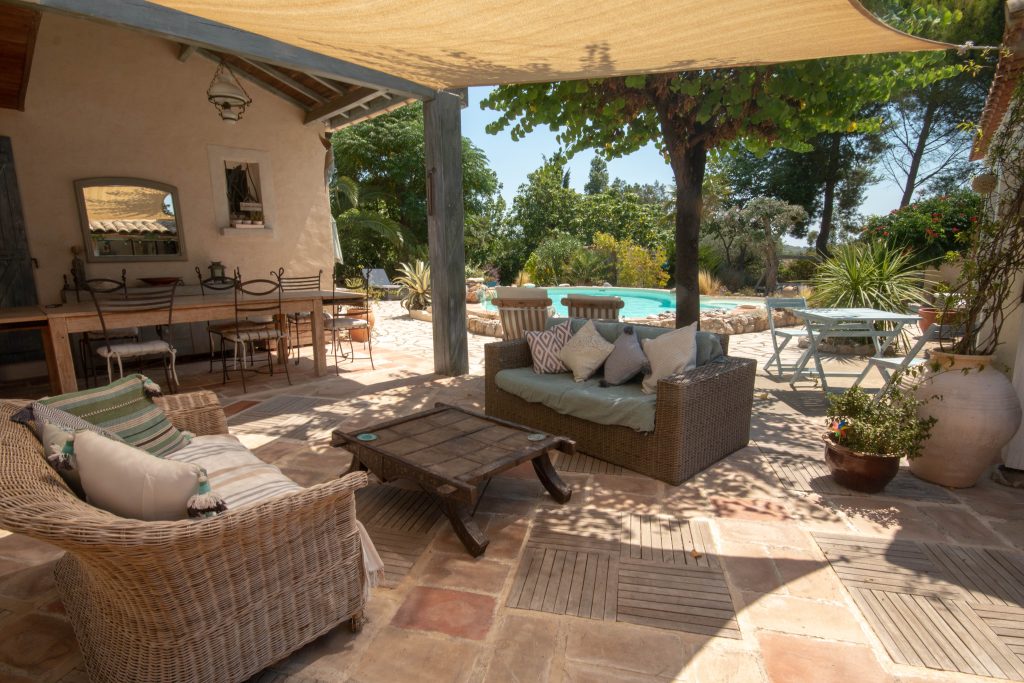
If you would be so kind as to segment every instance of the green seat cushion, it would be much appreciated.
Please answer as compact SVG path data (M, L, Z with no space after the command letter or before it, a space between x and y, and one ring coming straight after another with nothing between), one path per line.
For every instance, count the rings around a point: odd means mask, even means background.
M628 325L632 326L637 337L641 342L646 339L653 339L674 329L647 325L607 321L594 321L595 327L600 334L608 341L614 344L622 332L623 328ZM697 367L724 357L721 342L716 334L707 332L697 331ZM586 322L586 319L574 318L571 321L571 330L574 335ZM546 328L550 329L554 325L564 322L567 318L550 317L546 323Z
M632 382L618 386L600 387L600 378L593 378L583 382L576 382L570 373L538 375L530 367L501 370L494 379L498 387L531 403L540 403L561 414L571 415L597 424L625 426L640 432L654 431L656 395L643 394L640 383Z
M158 386L142 374L132 374L105 386L42 399L34 404L58 409L76 416L133 446L154 455L162 457L185 446L193 436L189 433L178 430L169 420L162 410L153 401L152 396L159 393Z

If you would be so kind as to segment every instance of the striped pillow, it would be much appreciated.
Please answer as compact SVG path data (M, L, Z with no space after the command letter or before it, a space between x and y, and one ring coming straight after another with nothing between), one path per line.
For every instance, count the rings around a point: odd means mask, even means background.
M141 374L133 374L101 387L45 398L33 404L33 412L45 413L47 407L61 410L81 418L87 422L115 435L126 443L159 457L163 457L184 447L193 437L190 433L178 430L159 407L154 404L151 396L159 394L159 386Z
M572 336L569 320L541 332L535 331L526 331L526 337L530 350L534 372L538 374L552 374L565 372L569 370L559 357L559 352Z

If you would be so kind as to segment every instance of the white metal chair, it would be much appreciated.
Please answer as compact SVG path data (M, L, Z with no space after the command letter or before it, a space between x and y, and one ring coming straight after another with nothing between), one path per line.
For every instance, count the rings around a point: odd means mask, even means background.
M599 296L591 295L571 294L561 299L561 304L567 307L567 317L609 321L618 321L620 312L624 307L625 303L621 298L613 296Z
M116 361L119 371L119 377L123 377L123 361L160 355L163 363L165 374L172 393L176 392L179 383L176 373L176 350L169 340L161 339L146 341L118 341L114 334L117 330L108 328L108 318L112 315L119 316L166 312L166 324L164 328L170 336L174 299L177 283L167 286L157 286L134 290L126 290L123 297L106 297L93 289L89 289L100 320L104 341L97 349L97 353L106 360L109 383L113 381L112 372L112 362Z
M903 357L869 357L863 371L855 380L851 386L856 387L867 377L872 368L877 369L885 381L876 395L875 400L879 400L886 391L896 375L908 369L920 366L928 360L920 355L927 344L944 339L951 339L962 335L962 329L956 326L950 325L931 324L914 345Z
M802 327L798 329L775 328L773 309L798 309L807 307L806 299L801 297L789 298L778 298L768 297L765 301L769 329L774 352L765 364L763 369L767 372L773 363L776 365L780 378L785 370L796 370L796 364L784 365L781 360L781 353L791 340L795 338L802 338L807 336L806 329Z
M493 303L498 310L503 330L503 337L505 341L524 338L527 331L543 331L550 312L552 301L547 296L547 290L543 288L524 288L498 287Z

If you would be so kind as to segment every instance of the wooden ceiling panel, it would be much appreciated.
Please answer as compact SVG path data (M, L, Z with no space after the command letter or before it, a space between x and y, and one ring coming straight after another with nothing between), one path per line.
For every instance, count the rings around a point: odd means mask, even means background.
M36 37L40 20L40 13L34 10L0 4L0 107L24 111L24 107Z

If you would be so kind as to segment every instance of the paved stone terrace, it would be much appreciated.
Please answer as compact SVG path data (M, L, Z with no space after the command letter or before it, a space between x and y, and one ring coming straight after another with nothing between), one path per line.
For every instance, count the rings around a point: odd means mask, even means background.
M359 493L359 510L389 563L385 584L373 591L364 632L353 636L344 625L262 673L257 681L656 681L901 682L1022 679L1024 493L985 481L973 489L952 492L922 484L906 473L882 496L853 495L832 485L821 469L822 396L809 382L798 392L758 370L751 444L679 488L581 457L557 463L575 493L569 505L554 505L528 467L494 479L476 515L492 540L483 558L471 559L442 518L425 506L418 492L376 485ZM373 371L364 360L342 365L338 374L314 379L308 357L295 366L292 387L280 375L259 377L244 397L236 379L224 388L197 363L183 369L186 387L209 386L221 393L235 432L260 455L306 486L335 476L347 466L349 457L326 444L333 425L353 428L429 406L439 400L479 408L482 404L482 338L470 337L471 375L457 379L433 376L430 325L404 318L390 301L380 310ZM52 566L60 551L19 535L0 536L0 681L85 681L80 655L53 586ZM732 338L732 354L766 360L770 352L769 337L759 333ZM831 359L827 365L861 367L854 359Z

